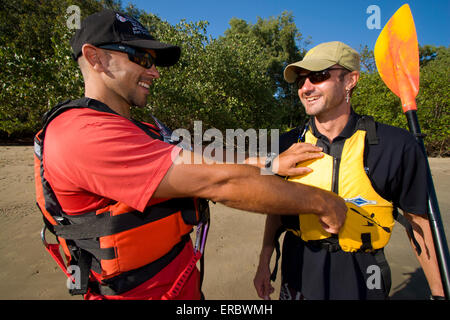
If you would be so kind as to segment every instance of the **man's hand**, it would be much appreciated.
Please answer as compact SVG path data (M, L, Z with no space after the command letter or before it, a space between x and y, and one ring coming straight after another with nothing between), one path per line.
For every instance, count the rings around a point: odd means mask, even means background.
M305 161L323 157L322 148L313 145L308 143L295 143L288 149L282 153L274 159L272 167L272 171L277 174L283 176L295 176L305 174L313 171L309 168L305 167L296 167L297 163Z
M270 272L268 263L260 263L259 265L253 281L257 293L259 297L265 300L270 300L270 294L274 293L274 288L271 284L270 276Z
M268 215L266 218L263 241L263 245L260 254L258 267L254 279L254 286L256 290L259 297L265 300L270 300L270 294L274 293L274 289L271 284L270 275L271 277L270 268L270 264L271 258L275 248L275 237L278 229L282 226L281 217L278 215Z
M339 231L344 225L348 209L344 200L344 199L338 196L331 192L329 192L330 197L327 197L326 205L329 208L323 208L319 214L318 212L319 221L325 231L334 234L338 234Z

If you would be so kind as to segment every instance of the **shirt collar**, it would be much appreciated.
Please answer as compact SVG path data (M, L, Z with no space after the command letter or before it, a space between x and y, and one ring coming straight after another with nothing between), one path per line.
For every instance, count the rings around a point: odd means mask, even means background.
M346 125L342 131L333 141L336 141L342 139L346 139L352 136L356 130L357 126L358 118L359 120L360 116L354 112L353 108L351 108L351 110L348 121ZM310 127L313 134L316 138L323 140L328 141L328 138L319 132L315 124L314 117L312 117L309 122Z

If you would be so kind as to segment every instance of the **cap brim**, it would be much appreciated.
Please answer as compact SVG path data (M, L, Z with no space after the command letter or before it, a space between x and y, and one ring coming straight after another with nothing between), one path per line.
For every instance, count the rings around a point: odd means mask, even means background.
M121 43L140 48L150 49L155 50L156 54L155 62L157 66L167 67L175 64L179 60L181 53L181 48L177 46L165 43L160 42L156 40L139 39L139 40L120 41Z
M328 68L336 64L336 62L328 60L305 60L294 63L287 66L284 71L284 78L288 83L292 83L296 80L299 69L303 69L311 71L320 71Z

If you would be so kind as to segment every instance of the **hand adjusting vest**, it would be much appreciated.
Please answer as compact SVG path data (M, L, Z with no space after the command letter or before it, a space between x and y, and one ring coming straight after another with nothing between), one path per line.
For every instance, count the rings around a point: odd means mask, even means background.
M37 204L43 215L46 228L55 234L65 254L68 266L78 266L81 271L80 285L69 290L71 294L83 294L90 290L105 295L117 295L125 292L148 280L170 263L181 251L190 239L189 234L194 226L209 221L209 207L206 200L189 198L161 200L147 207L144 212L139 212L121 202L111 201L110 205L92 212L75 215L67 215L61 207L52 189L44 177L43 157L45 133L48 125L55 117L72 108L90 108L101 112L116 113L105 105L92 99L84 98L79 100L62 102L44 115L44 128L35 136L35 183ZM59 246L45 243L45 228L41 234L47 249L69 278L71 275L59 253ZM153 139L164 139L156 130L136 121L132 121Z

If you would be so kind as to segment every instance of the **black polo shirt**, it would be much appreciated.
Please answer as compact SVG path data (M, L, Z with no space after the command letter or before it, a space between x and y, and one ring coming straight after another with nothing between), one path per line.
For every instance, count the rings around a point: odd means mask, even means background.
M390 289L390 271L383 254L361 253L350 253L342 251L333 252L308 246L298 237L287 231L284 240L282 258L282 283L288 283L290 287L302 293L306 299L380 299L387 297ZM366 141L365 152L365 169L374 189L384 198L406 212L417 214L427 214L426 163L425 158L415 138L406 130L379 123L376 123L376 132L380 142L375 145L369 145ZM346 139L353 135L357 128L357 123L360 116L352 111L348 122L342 132L331 142L318 131L313 120L309 121L313 134L318 138L317 145L322 147L324 152L332 156L339 154L339 150ZM377 265L383 269L382 289L368 289L367 281L371 274L368 266ZM299 127L280 136L280 153L289 148L292 144L297 142L303 130Z

